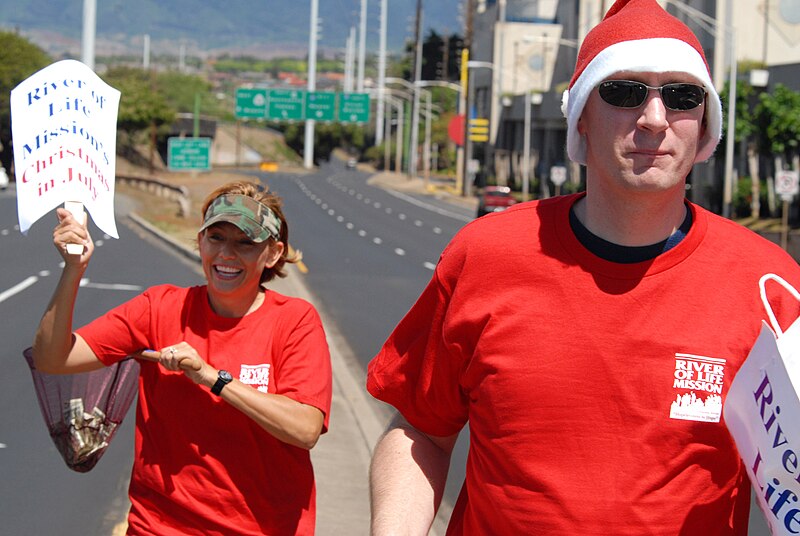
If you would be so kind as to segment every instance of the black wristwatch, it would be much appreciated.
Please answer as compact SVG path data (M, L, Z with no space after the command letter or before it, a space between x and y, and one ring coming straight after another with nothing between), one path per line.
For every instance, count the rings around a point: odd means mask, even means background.
M212 387L211 392L216 395L220 395L221 392L225 385L231 382L233 379L231 375L228 371L224 370L219 370L218 375L218 379Z

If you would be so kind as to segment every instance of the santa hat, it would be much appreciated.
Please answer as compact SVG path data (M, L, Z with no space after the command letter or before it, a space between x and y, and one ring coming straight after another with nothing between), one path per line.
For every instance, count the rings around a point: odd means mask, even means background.
M575 70L568 89L563 93L562 110L568 123L567 146L570 159L581 164L586 164L586 142L578 132L577 125L586 102L592 90L601 82L619 71L644 72L677 72L688 73L699 81L707 90L706 111L706 131L700 142L695 162L705 161L712 155L721 136L722 113L720 99L713 86L707 62L701 46L696 37L686 25L666 12L655 0L617 0L600 23L588 33L580 49Z

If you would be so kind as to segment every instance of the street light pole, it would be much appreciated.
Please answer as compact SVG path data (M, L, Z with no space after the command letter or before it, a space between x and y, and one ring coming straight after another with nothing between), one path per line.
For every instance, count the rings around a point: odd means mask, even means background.
M311 0L310 30L309 41L308 80L308 92L315 91L316 85L316 67L317 45L318 9L318 0ZM314 154L315 120L307 118L305 122L304 157L304 165L305 169L313 169Z
M364 91L365 50L366 34L367 0L361 0L360 21L358 59L358 65L357 82L356 86L359 93Z
M94 71L95 68L95 46L96 24L96 0L84 0L83 7L82 49L82 62Z
M412 92L401 90L394 88L385 88L384 93L387 99L391 101L398 102L397 107L398 115L397 140L396 161L395 172L402 172L402 164L404 133L404 105L405 101L411 102L413 98ZM409 87L409 89L413 87L412 84L402 79L392 78L387 78L387 83L392 81L401 82ZM390 141L387 138L387 143Z
M418 167L418 134L419 126L419 92L417 84L421 79L422 61L422 1L417 0L416 34L414 72L414 85L412 86L413 96L411 124L411 137L409 159L409 174L412 178L417 175Z
M425 163L423 167L424 171L425 187L427 188L430 175L430 163L431 127L432 95L430 91L422 90L425 94L426 101L425 124L425 139L423 156ZM430 80L426 81L419 81L414 84L416 88L422 88L434 86L441 87L445 87L454 90L460 95L462 91L462 87L451 82L435 80Z
M375 145L379 145L383 142L384 138L383 128L384 124L384 95L386 72L387 9L387 4L388 0L381 0L378 65L378 89L377 102L376 125L376 132Z

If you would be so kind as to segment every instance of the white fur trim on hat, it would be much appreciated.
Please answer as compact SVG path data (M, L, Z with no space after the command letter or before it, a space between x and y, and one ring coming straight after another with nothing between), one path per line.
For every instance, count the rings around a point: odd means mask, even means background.
M586 142L578 132L577 124L589 96L596 86L618 72L652 72L656 73L671 72L687 73L702 83L708 93L706 101L706 130L699 145L695 163L707 160L713 153L721 137L722 113L720 99L709 76L705 62L695 49L684 41L671 38L653 38L619 42L609 46L598 53L581 74L570 89L564 91L562 99L562 112L567 120L567 148L570 159L581 164L586 164Z

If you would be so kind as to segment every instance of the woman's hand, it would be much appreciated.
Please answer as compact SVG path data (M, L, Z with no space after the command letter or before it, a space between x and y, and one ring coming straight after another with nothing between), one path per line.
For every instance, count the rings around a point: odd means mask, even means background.
M217 376L217 372L214 368L207 364L192 346L185 342L181 342L174 345L161 349L159 360L160 364L169 370L176 371L183 371L185 375L195 383L205 385L209 388L216 380Z
M67 210L63 208L57 208L56 212L59 222L53 232L53 243L57 250L64 260L66 266L75 265L85 268L94 250L94 245L86 226L84 223L80 222ZM67 244L79 244L83 246L83 252L79 255L75 255L67 253Z

